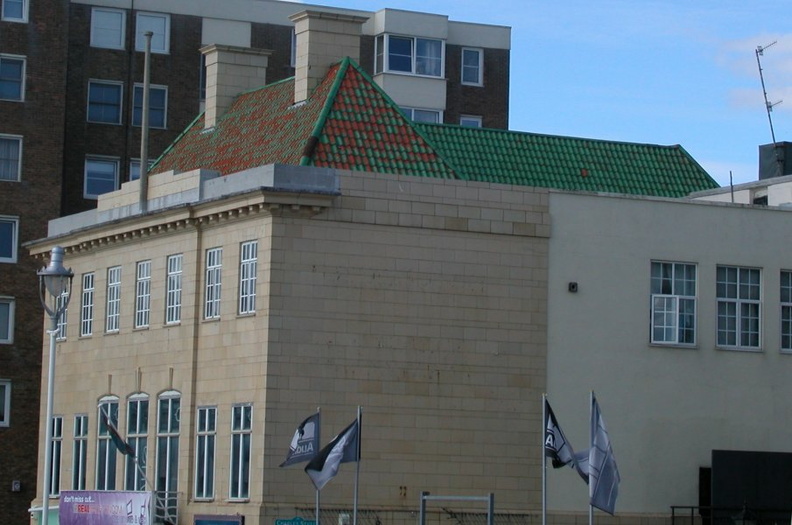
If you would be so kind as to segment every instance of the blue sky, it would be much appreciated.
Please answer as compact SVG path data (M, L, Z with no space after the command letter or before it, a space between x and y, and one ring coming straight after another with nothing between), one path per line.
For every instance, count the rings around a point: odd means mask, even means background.
M728 185L731 170L735 184L758 179L758 145L772 142L755 53L757 46L767 47L761 60L769 102L776 104L771 114L776 141L792 141L792 4L787 0L544 0L321 0L309 3L374 11L387 7L448 15L451 20L511 26L512 30L510 130L657 144L680 144L722 185Z

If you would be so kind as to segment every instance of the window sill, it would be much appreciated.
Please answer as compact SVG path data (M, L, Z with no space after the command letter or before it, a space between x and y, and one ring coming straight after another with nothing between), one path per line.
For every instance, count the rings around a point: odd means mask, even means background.
M226 500L226 503L248 503L250 502L250 498L230 498Z
M464 86L477 87L484 87L484 84L482 83L474 83L464 82L460 82L460 84Z
M245 318L254 317L256 316L256 312L249 312L245 313L238 313L236 317L239 318Z
M408 72L398 71L381 71L383 72L376 73L375 76L380 75L395 75L413 77L431 79L446 81L443 75L438 76L430 75L426 75Z
M717 351L735 352L744 353L763 353L763 349L761 347L757 348L753 347L736 347L716 346L715 349Z
M664 343L650 342L649 345L653 348L665 348L685 350L698 350L700 347L696 344L692 344L668 343Z
M149 330L149 326L142 326L138 327L135 327L133 328L133 332L138 332L145 331Z
M207 323L220 322L221 318L218 316L219 317L208 318L204 318L200 321L203 323Z
M176 327L181 326L181 321L175 321L173 322L169 322L164 324L163 327L168 328L172 327Z

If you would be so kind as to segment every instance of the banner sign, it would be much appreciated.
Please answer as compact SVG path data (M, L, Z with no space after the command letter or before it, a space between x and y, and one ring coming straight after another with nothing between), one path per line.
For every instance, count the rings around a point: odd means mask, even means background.
M59 525L151 525L150 517L152 497L152 493L148 492L120 491L61 491L59 509Z

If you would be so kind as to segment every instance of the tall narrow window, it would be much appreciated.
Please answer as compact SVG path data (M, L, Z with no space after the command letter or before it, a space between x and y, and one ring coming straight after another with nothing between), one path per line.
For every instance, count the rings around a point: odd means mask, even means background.
M61 314L58 316L56 328L56 340L66 340L67 330L68 307L63 309ZM58 312L63 306L67 306L69 302L69 292L64 292L59 296L57 297L55 306Z
M250 468L251 439L252 431L252 405L246 404L232 406L232 425L231 462L230 469L231 473L229 497L233 499L244 499L249 498Z
M222 276L221 272L222 268L222 248L219 247L206 250L205 283L205 290L204 319L214 319L220 317L220 307Z
M461 80L462 84L480 86L483 84L482 76L483 62L483 53L481 49L467 48L462 48L461 65Z
M21 22L27 22L28 16L28 0L2 0L2 21Z
M125 490L140 491L146 490L147 450L149 399L146 394L137 394L129 397L127 408L127 442L135 452L135 456L126 456L126 467Z
M72 471L72 490L86 490L86 480L88 433L88 415L76 415L74 419L74 429L73 433L74 439L73 448Z
M150 86L149 107L149 126L152 128L158 128L162 129L166 128L167 118L167 108L168 92L166 86L154 86ZM134 90L133 111L132 122L134 126L140 126L142 123L142 113L143 85L135 85Z
M178 392L165 392L158 398L157 445L157 457L155 483L155 489L165 502L166 509L175 509L177 500L178 480L179 434L180 430L180 398Z
M6 135L0 135L0 181L9 181L16 182L21 179L22 136Z
M150 318L151 294L151 260L137 262L136 281L135 318L135 328L143 328L149 326Z
M0 380L0 427L6 427L10 426L11 393L11 380Z
M12 344L14 340L15 308L15 299L11 297L0 296L0 344Z
M20 102L24 100L26 71L26 60L24 56L6 55L0 54L0 100L16 101Z
M59 495L60 491L61 463L63 432L63 420L62 416L52 416L52 439L50 443L51 471L50 469L50 493L51 497L55 497Z
M167 259L166 306L166 324L180 323L181 317L182 268L183 254L170 255Z
M239 295L239 314L245 314L254 313L256 306L256 283L257 261L257 241L249 241L241 244L240 252Z
M716 292L717 298L717 342L718 346L752 349L759 349L761 342L760 334L761 318L761 277L759 269L728 266L717 266Z
M216 407L199 407L197 414L197 434L196 457L195 492L195 499L211 499L214 494L214 474L216 427Z
M107 274L106 326L105 331L109 333L119 332L120 312L120 298L121 276L121 267L117 266L108 269Z
M116 465L117 449L111 438L105 417L108 418L112 425L118 428L118 398L114 396L101 399L98 407L97 418L98 423L97 444L96 474L95 478L96 490L115 490L116 486Z
M651 262L651 343L695 345L696 319L696 265L692 264L667 262Z
M792 351L792 271L783 270L780 274L780 291L781 313L781 351Z
M92 335L93 328L94 308L94 272L83 274L82 279L81 315L80 324L80 336L88 336Z

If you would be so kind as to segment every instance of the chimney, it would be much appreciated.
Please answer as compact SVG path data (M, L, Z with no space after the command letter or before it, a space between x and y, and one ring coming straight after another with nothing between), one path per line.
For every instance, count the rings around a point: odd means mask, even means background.
M306 10L293 15L289 18L295 25L296 45L295 92L295 103L306 100L328 71L331 65L348 56L357 62L359 58L361 26L368 18L350 15Z
M268 63L268 58L272 52L268 50L213 44L199 49L205 57L206 95L205 128L210 128L215 126L218 120L233 102L234 98L242 92L261 87L266 84L266 70Z

